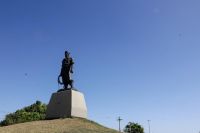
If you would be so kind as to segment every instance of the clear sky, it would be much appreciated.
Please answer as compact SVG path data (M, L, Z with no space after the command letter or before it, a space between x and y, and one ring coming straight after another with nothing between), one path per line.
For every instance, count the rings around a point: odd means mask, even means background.
M199 125L200 121L200 33L200 0L83 0L0 0L0 118L2 119L6 113L11 112L33 103L37 100L48 103L52 93L58 90L57 77L60 71L61 65L65 50L69 50L75 61L74 72L75 87L85 94L89 118L106 126L117 129L118 125L116 120L118 116L122 116L122 128L130 121L137 122L144 126L146 132L148 132L148 126L147 119L151 120L151 133L198 133L200 129Z

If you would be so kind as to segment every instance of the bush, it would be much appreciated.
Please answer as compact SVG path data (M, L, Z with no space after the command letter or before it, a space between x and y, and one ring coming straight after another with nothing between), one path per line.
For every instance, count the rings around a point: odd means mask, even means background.
M46 104L43 104L39 101L35 101L37 102L33 104L22 109L18 110L17 111L13 113L7 114L4 120L0 122L1 127L2 126L5 126L13 124L26 122L40 120L44 120L45 118L47 106Z
M144 128L140 125L137 123L129 122L126 126L124 130L125 133L144 133Z

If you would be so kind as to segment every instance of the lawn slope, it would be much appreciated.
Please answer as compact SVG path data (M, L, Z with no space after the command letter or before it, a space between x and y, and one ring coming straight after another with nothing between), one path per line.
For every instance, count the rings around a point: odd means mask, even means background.
M65 118L67 119L63 119L47 120L37 121L22 123L8 126L0 127L0 133L118 133L116 130L110 129L100 125L96 123L85 119L77 118Z

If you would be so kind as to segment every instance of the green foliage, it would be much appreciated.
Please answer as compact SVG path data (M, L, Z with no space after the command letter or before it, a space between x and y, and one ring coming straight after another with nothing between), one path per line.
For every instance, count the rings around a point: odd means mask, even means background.
M126 126L124 130L125 133L144 133L144 128L140 125L137 123L135 123L129 122Z
M47 108L46 104L43 104L39 101L35 101L37 102L29 106L22 108L24 109L17 110L17 111L13 113L7 114L4 120L0 122L0 126L5 126L18 123L33 121L39 120L43 120L45 119L46 109Z

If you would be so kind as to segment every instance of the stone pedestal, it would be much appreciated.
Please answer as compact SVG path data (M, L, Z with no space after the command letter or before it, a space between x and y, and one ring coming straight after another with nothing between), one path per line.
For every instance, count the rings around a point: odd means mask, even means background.
M50 101L47 107L46 118L48 119L61 118L72 117L76 117L87 118L87 109L83 93L80 92L72 89L70 90L66 90L58 92L52 94Z

